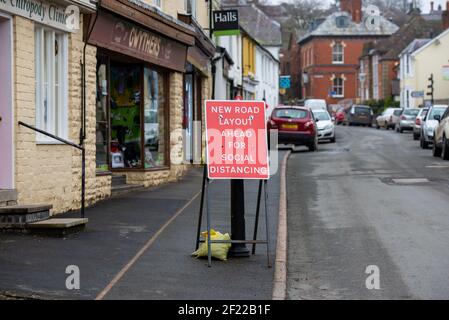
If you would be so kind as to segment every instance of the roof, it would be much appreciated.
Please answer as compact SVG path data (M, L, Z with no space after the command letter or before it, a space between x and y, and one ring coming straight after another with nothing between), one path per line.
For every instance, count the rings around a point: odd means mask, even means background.
M418 13L413 13L408 19L400 28L400 29L389 38L381 40L375 42L373 53L380 55L382 60L396 60L403 50L415 39L423 39L432 38L441 33L442 29L441 21L426 20ZM368 43L365 48L369 47Z
M426 48L430 46L438 41L440 41L440 39L448 35L449 35L449 29L448 29L443 32L437 37L433 39L415 51L413 52L413 56L415 56L419 53L426 49Z
M394 33L399 29L398 26L388 20L384 17L380 15L380 20L379 27L372 30L367 28L367 27L363 20L360 24L353 21L351 16L349 13L342 11L338 11L328 16L320 23L314 26L314 28L307 34L298 41L303 42L312 37L333 36L343 36L347 37L352 36L388 36ZM337 27L336 19L341 16L345 16L349 18L348 26L344 28Z
M430 39L415 39L399 54L401 55L406 54L410 54L414 52L425 45L432 40Z
M282 46L282 42L281 25L266 15L263 11L253 4L248 4L243 0L222 0L222 7L226 9L237 9L239 12L239 22L246 32L262 46Z

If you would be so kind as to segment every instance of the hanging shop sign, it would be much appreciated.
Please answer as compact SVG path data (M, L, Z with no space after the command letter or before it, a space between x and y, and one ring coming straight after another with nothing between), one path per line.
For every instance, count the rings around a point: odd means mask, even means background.
M44 25L64 31L69 32L75 32L79 30L79 9L75 6L63 6L49 1L35 0L0 0L0 10L11 14L21 16Z
M213 12L213 32L215 36L221 36L238 35L240 34L238 10L220 10Z
M291 76L280 76L280 88L283 89L287 89L291 88Z
M187 53L187 46L146 29L145 29L125 20L108 13L101 13L98 17L88 43L101 47L118 52L158 65L181 72L185 72L185 68Z
M205 102L207 149L207 157L208 175L209 179L254 179L267 180L270 176L269 170L267 132L265 117L266 107L265 102L249 101L238 101L234 100L228 101L212 101L210 100Z

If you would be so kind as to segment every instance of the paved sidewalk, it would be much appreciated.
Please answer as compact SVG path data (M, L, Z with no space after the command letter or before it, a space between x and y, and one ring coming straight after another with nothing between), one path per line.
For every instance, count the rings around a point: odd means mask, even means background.
M0 298L5 292L21 296L33 296L45 299L94 299L164 225L201 190L202 170L193 168L182 181L104 201L88 209L86 213L90 221L85 231L62 239L26 235L0 234ZM207 268L207 261L190 257L194 247L200 197L197 197L157 238L107 293L104 299L271 299L274 269L267 269L265 246L259 245L256 255L249 258L229 260L225 262L213 261L212 268ZM230 181L215 181L211 186L212 226L222 232L230 232L229 191ZM279 197L279 178L276 174L269 183L269 201L272 259L274 261ZM246 218L248 239L252 237L258 183L254 181L245 182L246 190ZM65 288L66 277L65 270L68 265L78 265L81 275L81 290L70 291ZM259 239L264 237L265 223L262 218L259 227ZM204 218L203 231L206 226Z

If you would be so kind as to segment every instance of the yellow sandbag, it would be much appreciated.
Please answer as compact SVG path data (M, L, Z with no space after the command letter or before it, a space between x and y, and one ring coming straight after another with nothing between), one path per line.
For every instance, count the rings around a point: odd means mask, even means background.
M211 255L215 258L223 261L227 260L227 256L228 252L231 247L231 243L211 243ZM197 251L196 251L191 254L197 258L203 257L207 257L208 253L207 238L207 231L201 233L202 237L207 241L202 243ZM231 240L229 233L223 234L211 228L211 240Z

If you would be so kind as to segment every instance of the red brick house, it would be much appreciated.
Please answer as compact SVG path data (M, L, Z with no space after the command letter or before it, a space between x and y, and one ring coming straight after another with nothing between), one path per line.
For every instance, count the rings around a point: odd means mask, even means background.
M378 13L368 13L362 10L362 0L340 0L340 10L317 22L312 26L311 31L299 40L302 75L303 98L325 99L328 104L337 104L340 100L357 99L357 90L359 59L362 54L365 43L378 39L387 38L397 31L398 27Z

